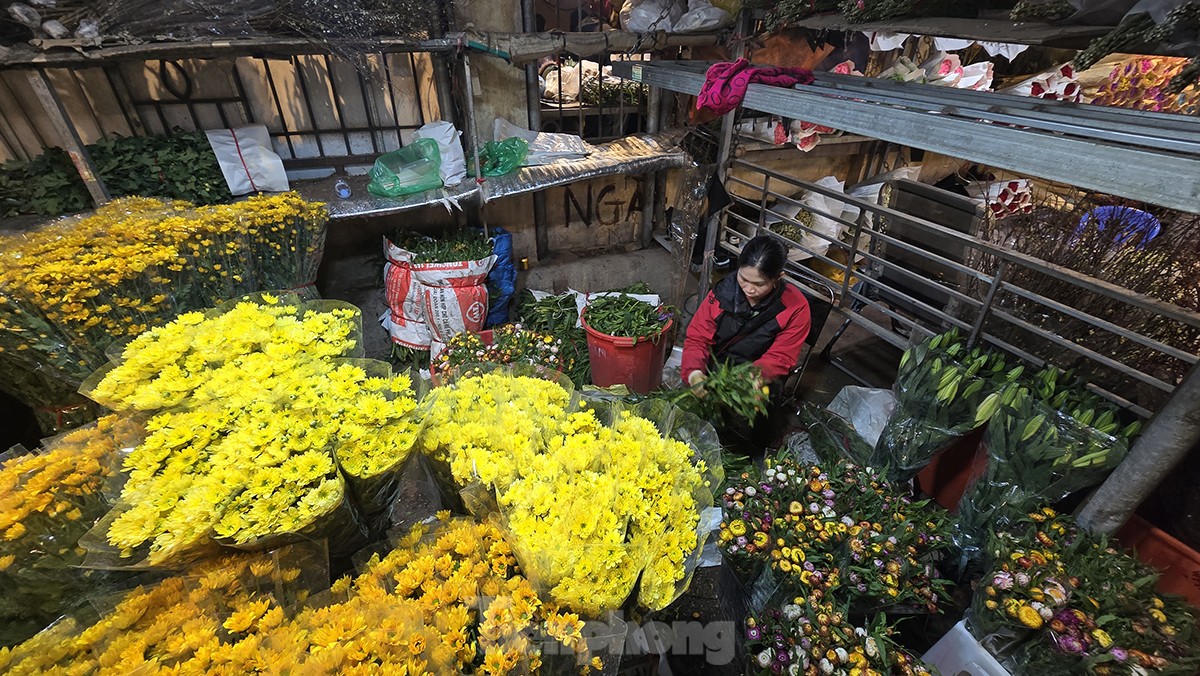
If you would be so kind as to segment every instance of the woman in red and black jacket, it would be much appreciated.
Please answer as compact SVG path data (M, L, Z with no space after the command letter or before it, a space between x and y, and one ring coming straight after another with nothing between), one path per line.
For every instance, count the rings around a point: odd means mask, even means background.
M811 319L808 302L800 290L782 280L788 250L781 241L769 235L759 235L749 241L740 254L736 273L721 280L703 301L688 325L681 365L681 374L688 384L694 386L703 381L710 365L718 361L729 361L735 364L753 362L760 370L762 379L769 384L784 378L795 365L809 332ZM761 425L755 427L755 437L761 437Z

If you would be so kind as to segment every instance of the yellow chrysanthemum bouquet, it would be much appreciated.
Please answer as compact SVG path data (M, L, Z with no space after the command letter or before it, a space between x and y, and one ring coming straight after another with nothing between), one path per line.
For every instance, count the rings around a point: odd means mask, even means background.
M486 502L477 498L481 487L493 500L524 572L547 598L593 618L623 605L640 576L639 603L656 610L669 605L686 588L706 534L699 531L700 511L712 505L711 487L720 479L719 446L710 426L659 401L630 409L618 401L589 403L560 384L508 369L460 379L438 390L437 406L433 408L421 444L426 455L474 499L466 500L477 513Z
M102 573L73 568L83 562L83 552L78 547L78 541L109 509L102 495L112 472L118 446L127 426L115 416L105 416L95 423L46 442L38 452L27 452L18 447L0 456L0 645L8 645L23 639L44 627L102 582Z
M57 428L72 421L62 419L62 409L89 411L74 393L82 380L106 362L105 350L114 342L133 337L181 312L199 310L256 290L311 287L323 250L327 213L323 204L306 202L294 193L254 197L234 204L197 208L185 202L137 198L119 199L85 216L60 220L33 231L0 237L0 374L0 386L43 412L43 426Z
M626 628L618 621L613 628L588 627L578 616L542 602L528 580L517 573L513 553L496 527L467 519L447 520L445 513L437 523L413 529L389 547L361 562L359 576L341 578L325 591L324 548L308 543L257 554L228 556L206 561L158 584L134 590L114 600L110 610L94 621L69 616L13 650L0 649L0 671L17 676L46 673L149 674L159 673L452 674L543 674L552 662L568 662L572 673L615 673Z
M371 519L388 508L397 477L420 431L416 400L408 375L393 375L384 363L361 359L361 316L357 307L336 301L302 302L297 296L262 295L228 303L208 313L185 313L166 325L146 332L125 346L117 360L88 379L82 391L117 413L146 416L145 433L122 460L124 482L117 505L86 538L89 566L173 565L209 550L213 544L260 549L297 538L328 538L332 549L347 553L366 536L360 515Z

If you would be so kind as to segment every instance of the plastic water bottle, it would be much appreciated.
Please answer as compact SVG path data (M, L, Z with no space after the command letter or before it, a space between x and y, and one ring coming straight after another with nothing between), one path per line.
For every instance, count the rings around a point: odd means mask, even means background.
M338 197L342 199L348 199L351 195L351 189L348 183L341 179L336 181L334 188Z

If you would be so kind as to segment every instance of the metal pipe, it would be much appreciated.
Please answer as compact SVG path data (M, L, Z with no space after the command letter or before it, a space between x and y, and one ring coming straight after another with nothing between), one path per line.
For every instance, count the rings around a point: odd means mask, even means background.
M446 57L440 54L430 54L432 67L440 115L441 119L454 122L457 128L462 128L462 120L457 118L453 95L453 86L451 80L449 66Z
M1200 367L1195 365L1167 403L1150 422L1124 460L1100 487L1092 494L1079 515L1079 523L1092 531L1111 534L1124 523L1140 504L1171 471L1200 441Z
M1116 143L1086 136L1072 136L1031 129L1037 122L1016 126L982 123L969 112L959 116L948 109L934 112L869 101L871 93L838 95L827 87L803 85L790 89L755 84L749 86L742 105L747 108L791 117L801 110L804 117L814 123L831 125L852 133L863 133L894 143L916 147L1020 173L1200 214L1200 156L1150 149L1140 145ZM642 78L647 83L694 95L700 91L704 82L704 74L658 63L643 67ZM932 124L939 130L936 135L928 134ZM1038 147L1040 152L1028 153L1030 147ZM1075 161L1086 156L1089 162Z
M849 294L854 267L858 255L862 232L865 225L866 216L868 212L860 209L859 217L855 225L850 247L845 264L843 282L839 295L838 304L845 309L849 304Z
M646 176L642 184L643 188L643 209L641 215L642 228L641 237L641 244L643 248L648 248L653 240L654 232L656 204L659 198L657 179L659 171ZM662 90L658 88L651 88L649 94L647 104L646 127L647 133L657 133L659 129L659 116L662 99Z
M541 87L536 63L530 63L525 66L528 128L537 133L542 130L541 103ZM546 211L546 196L544 191L538 191L533 194L535 241L536 256L539 261L550 255L549 246L548 225ZM536 11L534 7L534 0L521 0L522 24L524 33L532 33L536 31Z
M1101 279L1086 275L992 243L947 227L854 196L833 192L827 188L795 179L738 159L734 164L783 180L806 189L838 199L849 205L855 206L889 218L896 219L976 249L982 252L1060 280L1160 315L1190 326L1200 327L1200 314L1146 295L1133 292ZM885 237L881 233L871 233Z
M487 200L487 187L482 175L482 168L479 155L480 147L475 111L474 93L469 56L465 51L461 56L464 80L464 95L469 137L471 142L475 170L477 175L476 179L480 188L479 195L479 217L485 239L490 235L483 213Z
M972 327L971 331L967 339L967 349L974 347L982 330L996 295L1002 285L1007 263L1001 259L998 263L995 275Z

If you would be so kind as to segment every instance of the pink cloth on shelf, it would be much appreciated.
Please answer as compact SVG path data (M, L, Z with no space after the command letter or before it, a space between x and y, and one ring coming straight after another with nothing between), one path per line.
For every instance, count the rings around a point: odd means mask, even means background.
M747 91L749 84L757 83L774 86L789 87L799 84L809 84L814 81L811 71L801 68L779 67L752 67L746 58L740 58L734 62L723 62L714 64L707 70L705 82L697 99L697 109L706 108L718 114L727 113L740 105Z

